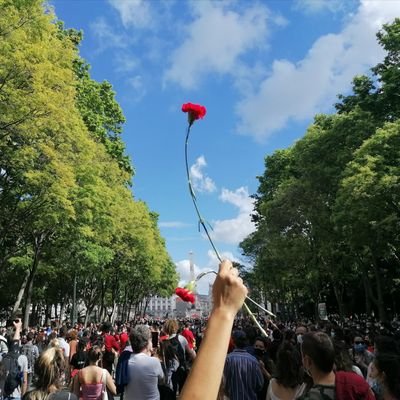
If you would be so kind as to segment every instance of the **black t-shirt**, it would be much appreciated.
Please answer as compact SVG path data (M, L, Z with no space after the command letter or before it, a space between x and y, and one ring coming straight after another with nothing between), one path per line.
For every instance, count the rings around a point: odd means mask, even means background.
M72 365L74 369L80 369L84 368L86 364L87 358L86 352L80 351L82 352L78 352L73 355L70 362L70 365Z

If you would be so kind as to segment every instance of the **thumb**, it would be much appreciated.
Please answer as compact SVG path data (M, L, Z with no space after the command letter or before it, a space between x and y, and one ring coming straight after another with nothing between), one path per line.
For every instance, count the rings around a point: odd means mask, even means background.
M233 266L232 262L229 260L224 260L220 263L219 268L219 274L223 274L229 271Z

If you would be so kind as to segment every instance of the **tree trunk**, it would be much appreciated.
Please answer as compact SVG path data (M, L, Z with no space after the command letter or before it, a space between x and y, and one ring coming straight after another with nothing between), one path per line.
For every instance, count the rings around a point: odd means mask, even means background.
M16 314L21 305L21 302L27 286L30 274L30 270L28 269L25 274L24 279L22 283L19 291L17 297L16 301L15 301L12 313L14 315Z
M338 305L340 318L343 320L345 316L345 308L343 300L344 289L343 286L339 288L338 285L333 284L334 292Z
M65 319L66 302L67 301L63 300L60 306L60 322L62 326L63 322Z
M34 238L34 256L27 284L26 291L25 309L24 316L24 321L23 325L27 328L29 325L29 316L30 312L32 295L33 291L33 284L36 273L39 265L41 248L46 236L42 233Z
M377 303L378 309L379 317L381 321L386 321L386 312L384 302L382 287L382 283L378 264L376 260L375 259L373 263L373 267L376 283L377 297L378 305Z

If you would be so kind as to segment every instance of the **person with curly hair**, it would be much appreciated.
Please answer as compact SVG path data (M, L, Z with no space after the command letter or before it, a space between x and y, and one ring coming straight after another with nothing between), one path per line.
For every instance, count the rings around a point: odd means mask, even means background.
M266 400L292 400L297 398L302 395L305 389L305 385L303 382L303 373L302 362L300 353L294 344L289 341L284 341L279 348L277 354L276 372L275 377L271 379L268 389Z

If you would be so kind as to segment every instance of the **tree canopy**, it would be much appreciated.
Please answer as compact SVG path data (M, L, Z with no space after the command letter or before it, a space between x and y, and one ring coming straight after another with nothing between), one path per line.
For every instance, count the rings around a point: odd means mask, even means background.
M375 313L383 320L400 305L399 278L399 227L400 132L399 128L400 86L400 20L396 19L392 24L384 25L376 37L387 53L383 62L372 68L370 76L356 76L353 81L352 94L338 96L339 102L335 105L336 113L317 115L304 136L288 149L279 150L265 158L265 170L259 181L254 216L257 230L241 243L242 252L254 263L253 279L254 290L271 301L279 303L292 315L315 311L317 303L327 301L332 311L338 312L343 316L352 311ZM391 291L384 291L383 287L389 287Z
M74 279L77 282L77 300L85 304L89 315L97 304L99 314L104 316L105 308L124 304L126 310L150 294L171 294L177 282L177 275L157 226L157 216L142 202L134 199L130 186L133 169L120 136L125 120L110 82L95 82L90 76L89 66L79 55L77 46L82 38L82 34L74 30L66 30L42 0L0 0L0 276L0 303L3 309L24 307L26 324L31 310L33 317L50 304L71 305Z

